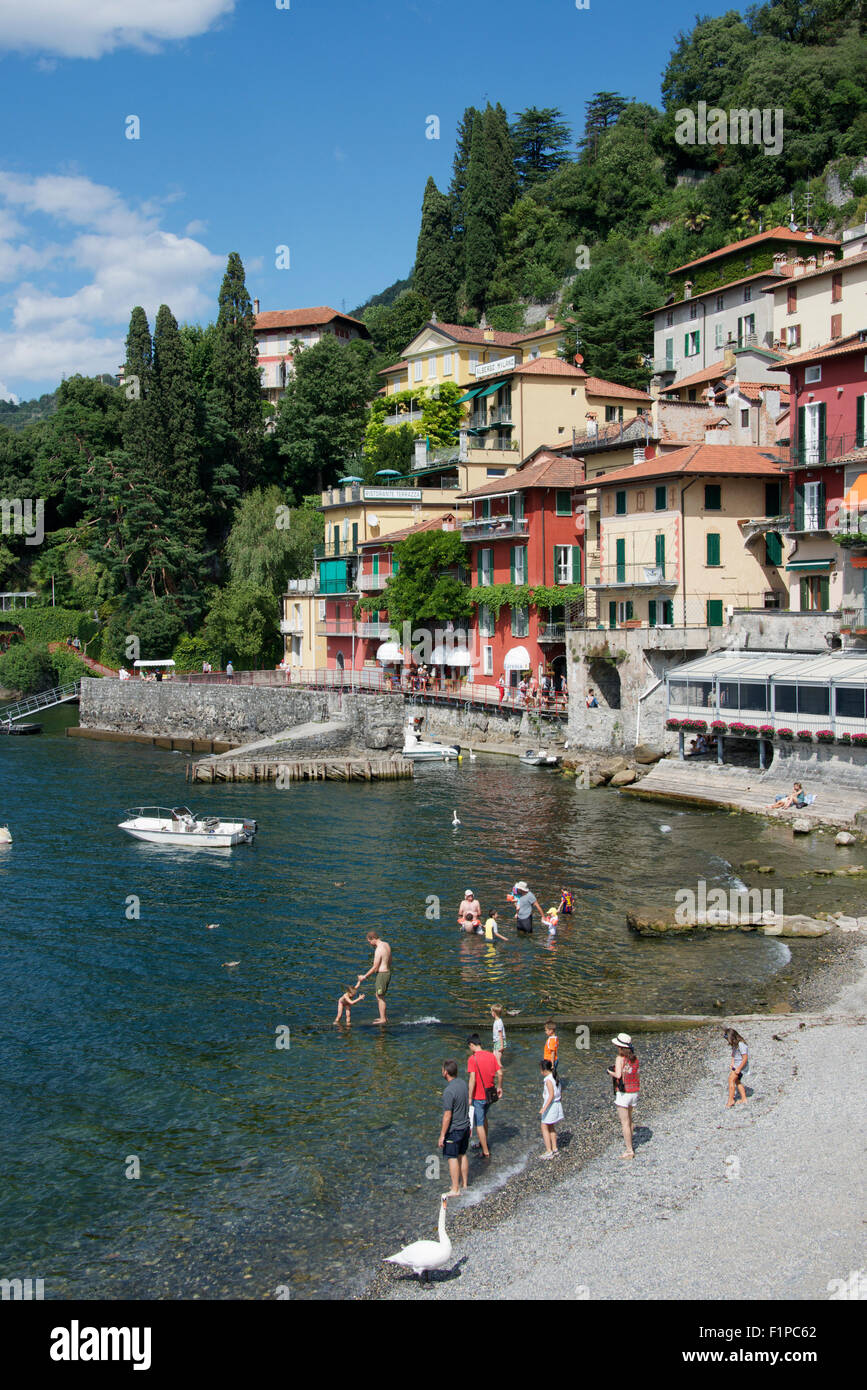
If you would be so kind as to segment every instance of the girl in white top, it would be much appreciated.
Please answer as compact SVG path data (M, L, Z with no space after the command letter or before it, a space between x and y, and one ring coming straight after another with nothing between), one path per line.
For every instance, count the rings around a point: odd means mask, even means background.
M564 1118L561 1100L561 1088L559 1082L555 1080L551 1062L546 1057L540 1064L543 1080L543 1090L542 1105L539 1112L542 1137L545 1144L545 1152L539 1157L543 1159L551 1159L558 1155L556 1124Z
M502 1018L502 1005L491 1005L490 1010L493 1020L493 1052L498 1061L502 1059L502 1054L506 1046L506 1037L504 1025Z
M746 1042L734 1029L725 1029L723 1035L731 1048L731 1061L729 1075L727 1108L732 1107L736 1102L735 1098L736 1092L739 1098L737 1103L746 1103L747 1097L743 1077L749 1073L749 1054Z

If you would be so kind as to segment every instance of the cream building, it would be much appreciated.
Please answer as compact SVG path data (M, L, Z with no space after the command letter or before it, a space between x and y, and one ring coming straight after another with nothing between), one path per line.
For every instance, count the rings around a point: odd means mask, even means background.
M549 317L541 329L524 333L503 332L485 327L473 328L433 321L425 325L408 346L401 361L379 372L388 396L409 390L427 391L439 384L450 382L460 385L474 385L480 373L485 375L496 361L508 362L512 365L542 357L555 357L563 345L565 328ZM398 423L411 423L408 418L402 417Z
M280 627L284 645L284 661L290 670L304 671L322 669L326 663L326 642L317 633L320 605L324 619L324 607L316 597L314 577L289 581L286 592L282 598L282 615Z
M775 341L787 350L798 351L813 349L867 327L867 225L844 233L842 260L829 253L800 256L781 267L785 282L768 285L765 295L772 298Z

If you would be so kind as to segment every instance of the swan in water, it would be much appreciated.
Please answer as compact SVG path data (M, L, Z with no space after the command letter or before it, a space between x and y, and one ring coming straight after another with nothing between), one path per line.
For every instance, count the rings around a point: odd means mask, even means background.
M206 929L211 930L219 928L220 924L215 922L214 923L206 924Z
M239 966L241 962L238 959L233 961L228 961L223 963L224 968L231 968Z
M469 750L469 757L470 761L476 761L476 755L471 747Z
M663 824L659 826L660 833L670 833L671 829L670 825Z
M7 826L0 826L0 843L12 843L12 836Z
M392 1257L386 1257L386 1261L409 1268L417 1275L423 1278L432 1271L444 1268L452 1257L452 1245L445 1228L446 1209L448 1200L448 1194L442 1194L438 1228L438 1240L419 1240L405 1247Z
M459 820L456 809L453 812L452 828L457 828L461 826L462 822Z

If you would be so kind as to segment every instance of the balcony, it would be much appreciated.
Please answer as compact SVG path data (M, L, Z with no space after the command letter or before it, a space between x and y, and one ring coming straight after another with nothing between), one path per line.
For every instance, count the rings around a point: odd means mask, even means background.
M678 581L672 566L625 563L601 566L598 580L589 586L594 589L629 588L644 588L649 589L676 588Z
M396 634L388 619L360 621L356 624L356 636L370 638L394 639Z
M377 591L383 589L396 572L393 569L382 570L378 573L359 573L357 577L357 588L363 592Z
M464 542L480 541L490 539L505 539L511 537L529 537L529 525L526 519L503 516L465 523L461 527L461 537Z
M314 548L314 555L315 559L343 558L353 556L357 553L357 546L353 545L351 538L344 541L319 543Z
M850 432L839 434L821 436L814 440L808 439L799 440L790 448L787 459L783 460L783 466L789 469L820 466L838 463L858 449L863 449L867 443L867 430L863 432Z
M315 591L315 577L309 577L300 579L292 579L287 582L286 594L313 594Z
M303 620L294 618L285 618L280 620L280 633L283 635L303 635L304 631L304 627Z
M329 619L324 621L316 622L316 635L320 637L356 636L356 624L350 619Z
M676 369L674 361L666 357L662 359L654 359L652 366L653 373L658 375L670 373L674 373Z
M547 623L545 624L540 624L537 639L540 644L553 643L561 643L565 642L566 630L566 623Z
M383 425L390 427L406 425L410 425L421 421L424 413L420 410L412 410L414 411L399 412L383 417Z

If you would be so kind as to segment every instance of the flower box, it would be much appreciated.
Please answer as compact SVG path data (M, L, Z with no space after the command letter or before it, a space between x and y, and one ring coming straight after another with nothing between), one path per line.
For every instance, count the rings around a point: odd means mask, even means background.
M794 731L788 728L782 728L777 730L777 736L781 739L788 741L794 740Z
M797 740L804 742L813 742L813 734L809 731L802 730L797 732Z
M758 729L754 726L737 721L730 725L730 732L739 736L752 737L757 737L758 733Z
M776 731L773 725L764 724L759 727L759 732L762 737L768 739L774 738Z
M867 734L861 733L856 733L851 735L851 743L854 745L863 746L867 745Z
M700 732L705 732L707 729L707 721L699 719L686 719L682 721L682 729Z
M837 743L843 745L849 745L851 741L851 735L848 733L842 733L837 736Z
M727 731L728 727L725 721L717 720L712 721L710 727L712 733L719 734L723 734Z
M816 740L823 743L833 743L834 739L833 731L829 730L821 730L816 732Z
M670 730L678 730L681 728L682 720L675 718L670 718L666 720L666 728Z

